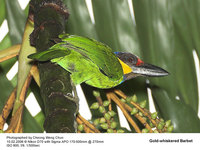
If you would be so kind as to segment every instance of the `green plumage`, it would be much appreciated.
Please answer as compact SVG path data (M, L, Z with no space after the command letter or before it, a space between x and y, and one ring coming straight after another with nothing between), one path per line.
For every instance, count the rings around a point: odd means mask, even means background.
M123 80L123 71L120 63L116 55L112 52L111 48L95 40L83 37L72 35L68 36L67 34L59 36L62 41L56 44L49 49L48 50L30 55L29 58L35 59L39 61L46 61L51 60L51 62L56 63L71 73L71 78L74 84L81 84L83 81L90 85L99 88L111 88L120 84Z

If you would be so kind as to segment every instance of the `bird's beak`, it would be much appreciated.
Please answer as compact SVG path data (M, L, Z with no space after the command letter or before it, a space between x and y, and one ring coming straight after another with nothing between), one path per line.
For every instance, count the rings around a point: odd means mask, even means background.
M150 77L157 77L166 76L170 74L165 70L161 68L150 64L143 63L141 64L137 66L138 65L132 66L131 65L132 71L133 73L139 75Z

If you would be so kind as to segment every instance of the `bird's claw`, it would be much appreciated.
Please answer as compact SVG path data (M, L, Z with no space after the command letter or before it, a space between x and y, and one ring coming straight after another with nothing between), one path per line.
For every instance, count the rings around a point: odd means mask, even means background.
M73 94L72 93L68 93L64 95L65 97L72 101L78 102L76 101L78 101L78 97L77 96L73 96Z
M76 89L76 88L73 82L71 80L72 92L74 92L74 96L72 93L68 93L64 95L65 97L72 101L74 101L78 106L79 100L78 95Z

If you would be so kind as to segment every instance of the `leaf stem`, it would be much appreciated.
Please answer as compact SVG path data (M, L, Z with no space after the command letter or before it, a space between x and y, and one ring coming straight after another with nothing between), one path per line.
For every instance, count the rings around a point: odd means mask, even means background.
M14 89L10 95L5 105L4 106L4 107L1 114L0 115L0 130L3 130L4 125L7 119L7 118L9 115L14 105L14 103L16 95L16 88L14 88Z
M158 124L156 123L160 121L157 119L156 120L152 119L150 114L151 114L148 110L144 108L145 109L142 108L136 103L132 101L130 103L140 111L143 112L141 113L145 115L144 116L148 117L148 118L157 129L159 132L163 132L157 128ZM121 91L117 89L115 89L114 92L118 95L125 99L128 97Z
M0 52L0 62L2 62L12 58L18 55L19 55L20 50L21 46L20 44L16 45L15 45L5 49L1 51Z
M79 114L77 114L77 119L76 119L79 124L83 124L93 131L95 133L100 133L100 131L96 128L88 121ZM86 130L87 132L91 130ZM85 128L84 127L84 129L85 129Z
M108 92L106 95L108 99L109 101L109 99L114 101L120 108L125 116L129 122L133 127L137 133L141 133L141 131L137 124L135 122L124 108L123 105L123 104L117 96L112 92Z

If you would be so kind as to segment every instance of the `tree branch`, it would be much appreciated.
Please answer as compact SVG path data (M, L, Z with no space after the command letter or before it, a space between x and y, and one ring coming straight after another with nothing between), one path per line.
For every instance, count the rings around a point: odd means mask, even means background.
M50 62L45 62L43 63L38 63L38 67L39 71L41 87L41 94L44 101L45 107L45 113L46 119L44 125L44 129L48 132L54 133L57 132L76 132L76 116L78 108L77 100L73 101L68 99L65 95L72 94L72 90L69 73L59 66ZM55 44L52 39L57 38L59 34L63 33L65 28L65 23L69 15L68 11L63 4L61 0L31 0L30 5L30 10L34 19L34 30L30 37L30 41L33 46L35 46L38 52L46 50L50 47Z

